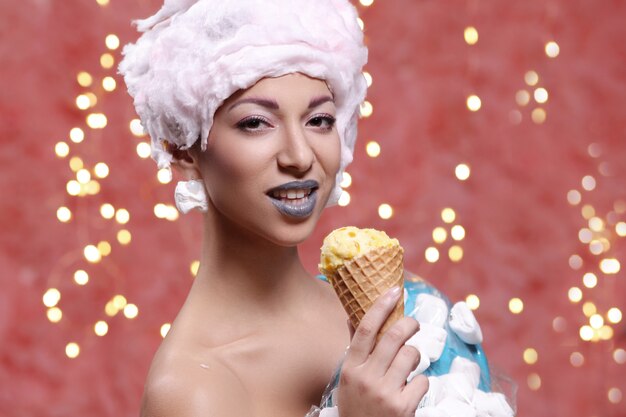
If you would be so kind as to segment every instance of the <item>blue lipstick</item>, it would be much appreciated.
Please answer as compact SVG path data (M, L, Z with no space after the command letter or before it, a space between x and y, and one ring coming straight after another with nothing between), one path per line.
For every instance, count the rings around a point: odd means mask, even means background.
M296 218L304 218L311 215L317 203L317 191L319 184L313 180L307 180L305 181L292 181L271 189L267 193L272 203L282 214Z

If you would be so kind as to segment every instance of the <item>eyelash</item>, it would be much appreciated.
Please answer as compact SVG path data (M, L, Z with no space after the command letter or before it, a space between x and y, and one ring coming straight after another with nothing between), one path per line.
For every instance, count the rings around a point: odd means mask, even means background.
M336 118L328 114L321 114L315 116L308 121L310 122L314 120L319 119L320 119L324 122L326 122L328 126L326 127L322 127L323 130L327 131L331 131L333 128L335 124L336 120Z
M269 126L272 126L270 122L267 118L260 116L250 116L238 122L236 125L237 128L243 131L252 132L259 130L259 126L255 127L250 127L249 123L254 123L265 124ZM319 127L325 131L331 131L335 124L336 118L328 114L322 114L312 117L309 122L320 119L322 120L320 121L328 123L326 127Z
M254 128L247 126L248 123L253 122L263 123L267 125L271 126L271 124L268 119L265 118L260 116L252 116L245 118L237 123L236 126L239 129L243 131L254 131L258 130L258 127Z

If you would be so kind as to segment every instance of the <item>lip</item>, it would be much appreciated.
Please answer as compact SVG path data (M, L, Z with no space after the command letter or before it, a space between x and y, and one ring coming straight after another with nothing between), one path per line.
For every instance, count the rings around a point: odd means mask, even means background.
M287 216L295 218L305 218L311 215L317 203L317 190L319 187L319 183L314 180L306 180L304 181L292 181L273 188L267 191L268 198L278 211ZM292 189L307 190L311 190L309 194L304 197L291 202L286 199L276 199L272 194L277 191L283 191L294 190Z
M280 185L269 190L265 193L271 197L271 194L275 191L286 191L292 189L310 189L315 190L319 187L319 183L314 180L306 180L304 181L293 181Z

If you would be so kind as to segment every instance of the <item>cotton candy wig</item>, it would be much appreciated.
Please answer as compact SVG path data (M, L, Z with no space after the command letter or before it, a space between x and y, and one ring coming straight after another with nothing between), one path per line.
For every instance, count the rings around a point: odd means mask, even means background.
M173 158L164 141L180 149L187 149L200 139L202 151L206 147L215 112L226 99L238 90L249 88L261 79L299 72L311 77L325 80L334 97L337 110L336 124L341 141L341 163L329 204L336 203L341 193L339 185L344 169L352 160L356 138L359 107L365 96L367 86L361 71L367 60L367 50L363 44L363 34L357 22L356 9L346 0L166 0L163 6L154 16L134 22L142 35L135 44L126 45L123 51L124 58L119 66L145 130L151 137L153 157L160 168L168 168Z

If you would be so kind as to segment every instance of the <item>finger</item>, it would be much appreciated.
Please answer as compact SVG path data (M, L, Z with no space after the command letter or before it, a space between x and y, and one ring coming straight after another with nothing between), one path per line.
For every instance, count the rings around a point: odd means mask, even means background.
M386 374L392 362L399 352L402 347L408 339L418 331L419 327L419 323L414 319L410 317L404 317L389 328L383 335L381 339L374 349L368 361L368 366L375 375L382 376Z
M347 323L348 327L351 341L354 336L355 332L355 329L352 324L349 318L347 321Z
M416 368L420 361L420 353L414 346L404 345L400 349L390 365L388 370L384 377L385 383L386 386L395 387L403 387L410 373Z
M376 301L362 319L354 334L344 365L350 367L359 365L366 361L375 344L377 334L385 321L393 309L402 292L401 287L394 287L376 300Z
M423 375L418 375L408 383L403 390L401 395L405 401L409 402L410 409L415 410L422 399L427 392L429 387L429 381L427 377Z

